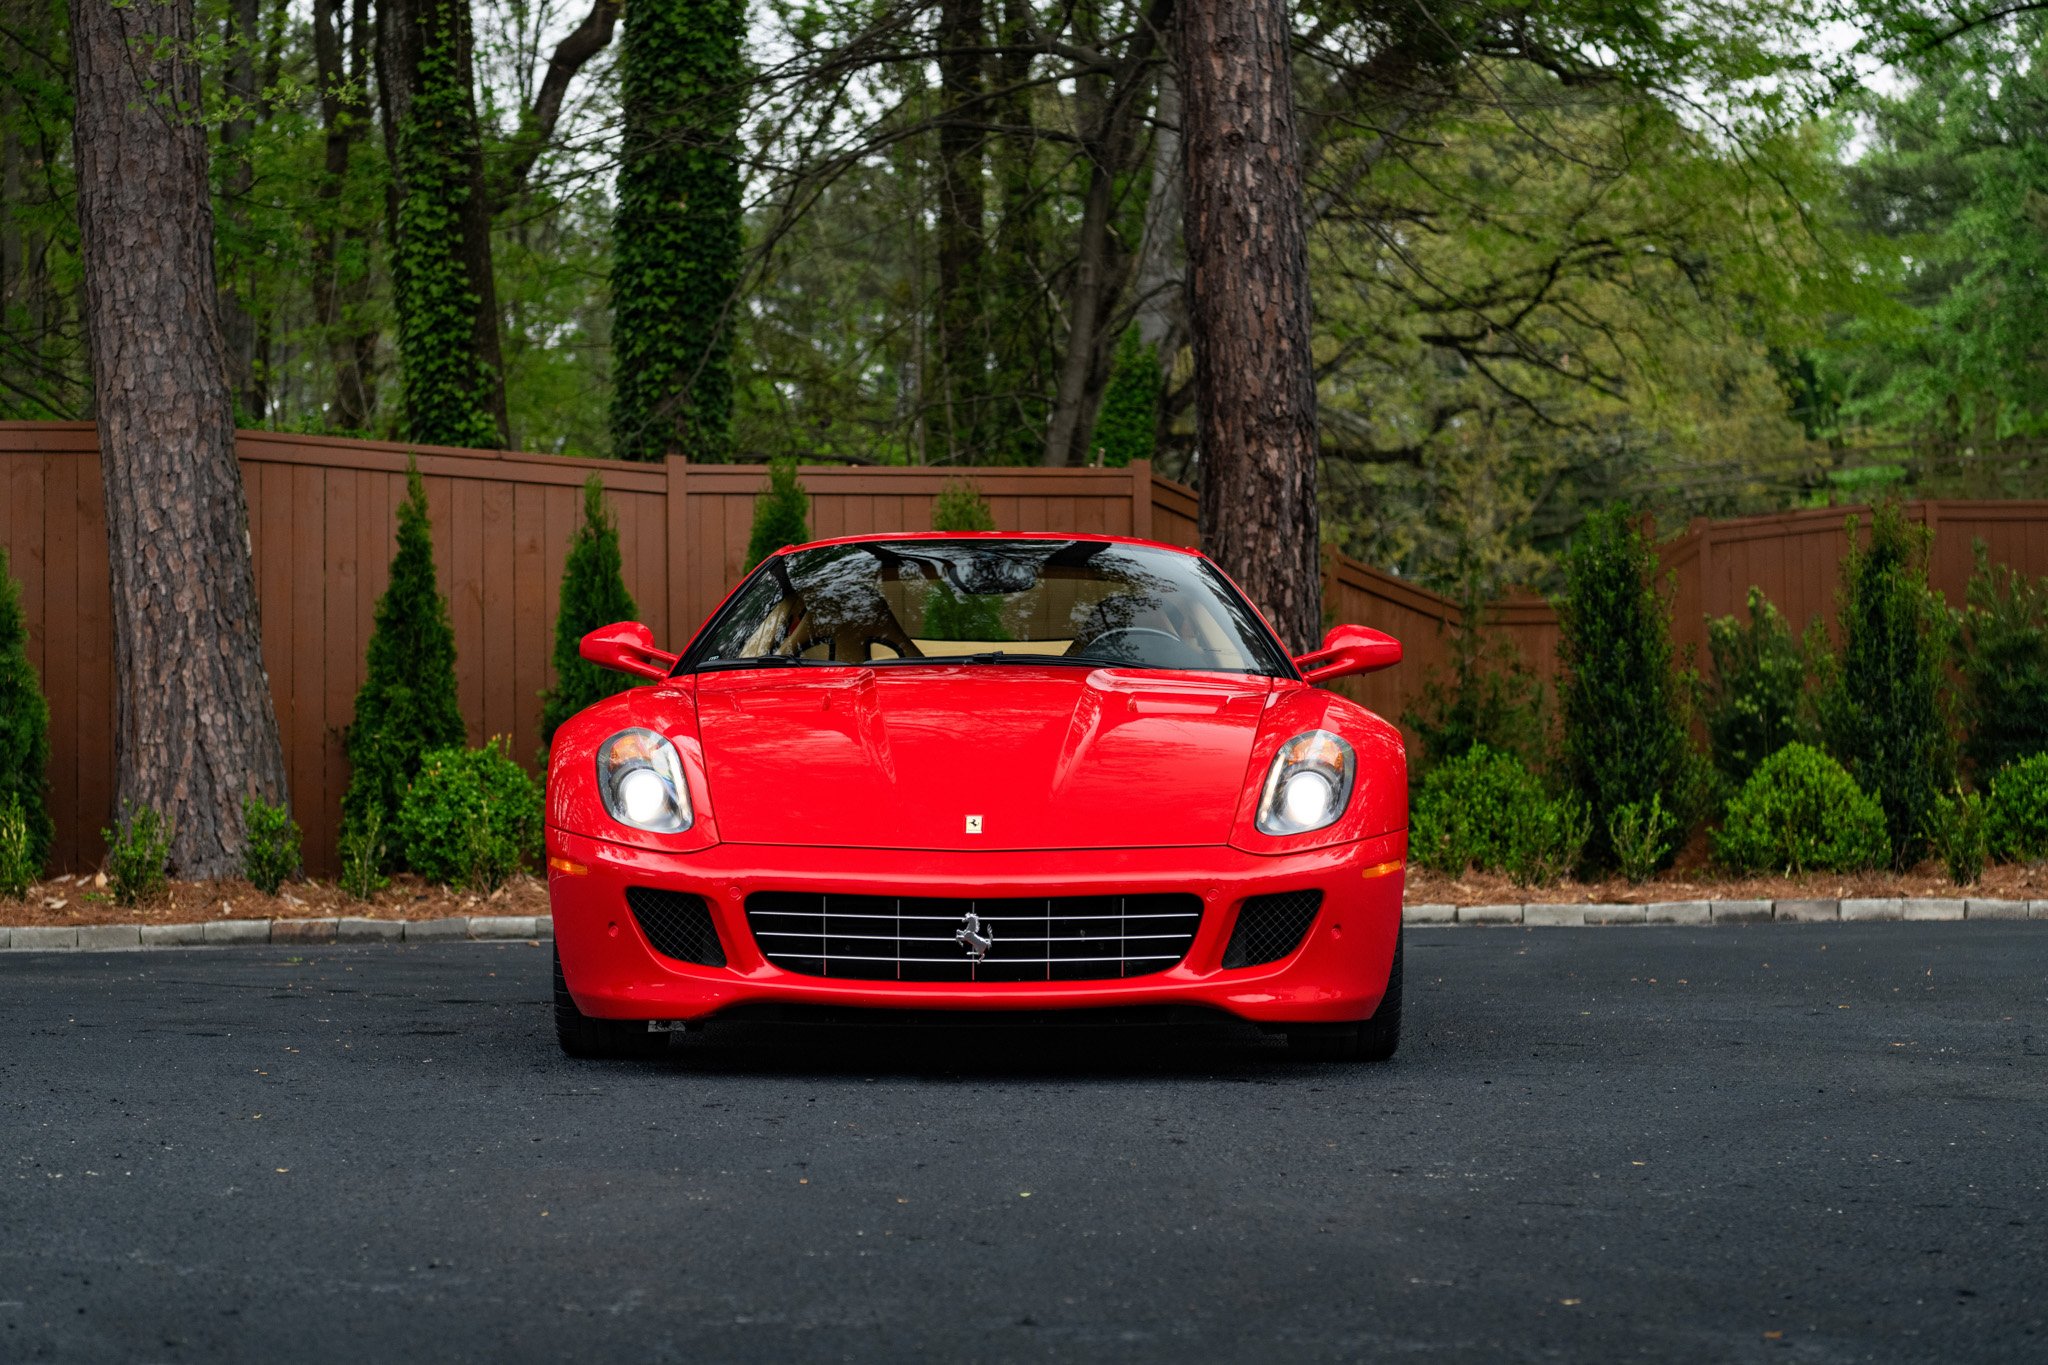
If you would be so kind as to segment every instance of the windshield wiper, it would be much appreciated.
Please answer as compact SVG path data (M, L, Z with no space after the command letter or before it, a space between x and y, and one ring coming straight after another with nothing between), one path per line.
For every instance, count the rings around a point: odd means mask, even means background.
M711 659L696 665L692 671L711 671L808 665L826 663L831 661L808 659L796 656L771 655L749 658Z
M956 655L926 655L870 660L870 666L891 666L911 664L934 664L945 665L975 663L1039 664L1096 667L1100 661L1073 656L1002 651L998 650Z

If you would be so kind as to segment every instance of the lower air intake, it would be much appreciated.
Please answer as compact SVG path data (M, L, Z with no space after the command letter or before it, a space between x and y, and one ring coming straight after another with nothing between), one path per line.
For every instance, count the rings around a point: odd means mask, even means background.
M1257 896L1247 900L1241 908L1221 964L1226 969L1261 965L1279 960L1296 950L1316 917L1324 896L1320 889Z
M702 896L646 887L631 887L626 892L627 903L642 931L658 953L673 959L702 966L723 967L728 961Z

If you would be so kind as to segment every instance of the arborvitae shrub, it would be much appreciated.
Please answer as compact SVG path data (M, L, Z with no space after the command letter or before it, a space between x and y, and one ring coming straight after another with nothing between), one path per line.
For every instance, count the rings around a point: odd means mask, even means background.
M1480 744L1435 766L1423 780L1414 802L1410 846L1412 858L1432 870L1455 875L1470 869L1505 872L1522 884L1548 883L1568 874L1577 866L1590 830L1584 809L1572 795L1553 800L1534 773L1518 758Z
M1976 545L1976 569L1968 585L1957 660L1964 684L1965 751L1980 778L2027 756L2048 752L2048 578L2031 583L2010 566L1992 568L1984 544Z
M1955 787L1956 765L1945 663L1953 629L1953 615L1928 586L1925 571L1927 532L1910 526L1897 503L1877 508L1867 545L1859 545L1857 519L1849 521L1850 550L1844 561L1838 623L1842 645L1820 697L1821 732L1830 751L1883 807L1895 866L1911 866L1926 846L1925 831L1936 798Z
M49 709L37 674L27 654L28 635L18 587L12 576L6 550L0 548L0 803L11 797L18 801L26 839L26 856L35 873L39 873L46 860L54 831L47 803L47 780Z
M1402 714L1401 723L1415 731L1420 745L1410 775L1418 780L1435 766L1482 745L1532 762L1541 752L1544 734L1543 687L1512 642L1484 631L1484 599L1475 591L1463 603L1462 624L1452 630L1450 659L1427 674L1417 702Z
M1598 866L1612 866L1615 860L1609 824L1623 806L1646 807L1654 797L1677 820L1672 846L1680 843L1695 814L1700 773L1688 736L1689 719L1684 692L1674 671L1667 612L1654 587L1656 560L1648 537L1631 523L1620 505L1592 514L1564 556L1566 591L1559 603L1563 758L1566 777L1591 812L1593 833L1588 856Z
M459 709L455 673L455 641L446 604L436 585L431 528L423 482L415 466L408 473L408 496L398 510L397 548L387 589L377 603L367 654L367 671L345 739L352 774L343 801L344 828L359 829L374 810L385 833L386 865L403 865L405 853L395 819L407 789L428 751L463 743L466 732Z
M1805 654L1783 617L1757 587L1749 589L1747 623L1732 615L1709 621L1709 647L1715 675L1704 689L1704 718L1714 766L1731 785L1741 785L1764 759L1792 742L1811 743L1814 739L1807 688L1808 668Z
M1125 330L1114 353L1110 377L1104 392L1093 439L1106 467L1125 467L1135 460L1153 457L1162 380L1157 350L1140 342L1135 325Z
M2048 753L2037 753L2000 769L1990 779L1986 818L1990 852L2002 861L2039 861L2048 858Z
M582 709L633 685L631 678L584 661L578 652L581 636L602 626L636 618L637 607L623 580L619 532L605 505L601 478L593 474L584 487L584 519L573 534L563 572L553 654L554 686L542 692L541 738L544 749L561 724Z
M954 479L946 484L934 501L931 516L931 530L945 532L965 532L994 531L996 527L991 509L975 483L965 479Z
M1712 839L1717 859L1738 872L1859 871L1889 863L1892 851L1883 810L1877 799L1861 789L1841 764L1811 746L1794 742L1762 762L1728 804L1723 826Z
M162 893L167 884L167 867L173 832L152 807L130 805L118 827L101 831L108 848L106 868L110 890L117 905L131 906Z
M259 891L273 895L301 866L302 832L285 805L271 803L251 794L243 802L246 837L244 852L244 875Z
M812 538L806 521L809 499L799 479L795 460L781 459L771 463L769 487L755 502L746 569L750 571L768 557L784 547L805 543Z
M428 753L401 806L396 829L413 870L433 882L491 892L539 853L542 827L542 798L538 786L509 756L504 739L496 738L477 750L453 746Z

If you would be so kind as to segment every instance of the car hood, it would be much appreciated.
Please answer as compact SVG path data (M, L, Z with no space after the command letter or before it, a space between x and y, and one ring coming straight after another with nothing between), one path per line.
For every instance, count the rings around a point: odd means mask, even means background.
M728 671L698 677L699 730L712 805L722 840L743 843L966 850L1214 845L1228 842L1249 755L1271 684L1269 678L1003 665Z

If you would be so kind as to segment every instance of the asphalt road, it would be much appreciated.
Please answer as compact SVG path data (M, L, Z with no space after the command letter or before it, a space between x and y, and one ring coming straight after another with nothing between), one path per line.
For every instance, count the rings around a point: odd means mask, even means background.
M662 1064L575 1063L556 1053L546 1004L547 949L515 944L0 956L0 1360L909 1359L1326 1360L1387 1357L1897 1360L2048 1360L2048 936L2038 924L1409 931L1410 1035L1387 1067L1295 1063L1263 1036L1230 1029L1058 1034L734 1027L679 1041Z

